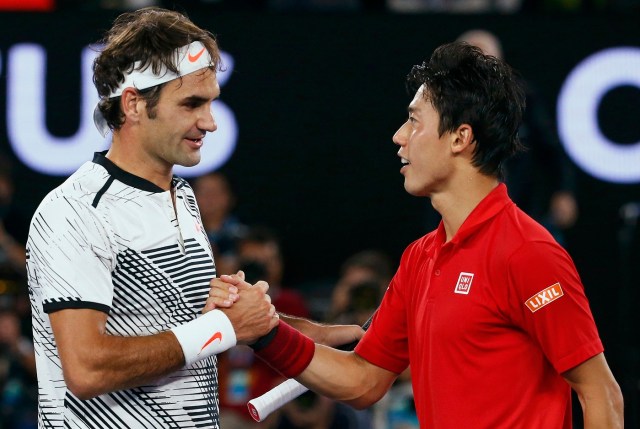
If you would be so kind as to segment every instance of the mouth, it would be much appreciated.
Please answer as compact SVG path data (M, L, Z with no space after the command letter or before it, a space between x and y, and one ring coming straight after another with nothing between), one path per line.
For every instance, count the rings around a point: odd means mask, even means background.
M187 138L186 136L184 140L188 142L189 146L190 146L195 149L196 149L200 148L203 144L203 140L204 136L199 136L201 137L193 138Z
M400 171L404 170L405 168L411 164L409 160L405 158L401 157L401 160L402 166Z

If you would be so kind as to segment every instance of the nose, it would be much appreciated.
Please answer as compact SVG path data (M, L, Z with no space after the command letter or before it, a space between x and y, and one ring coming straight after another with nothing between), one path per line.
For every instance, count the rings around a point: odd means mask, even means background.
M198 129L209 132L213 132L217 130L217 125L214 117L212 108L214 104L211 104L209 108L204 113L200 118L198 124Z
M395 133L392 138L393 143L397 145L402 146L406 144L406 140L407 140L406 134L407 134L405 130L407 123L405 122Z

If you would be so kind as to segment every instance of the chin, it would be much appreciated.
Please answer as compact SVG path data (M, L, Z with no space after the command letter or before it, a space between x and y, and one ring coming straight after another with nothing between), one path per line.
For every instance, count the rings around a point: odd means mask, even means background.
M201 159L200 153L196 156L186 157L176 162L175 164L178 165L185 167L192 167L200 163Z
M429 195L429 194L425 189L418 187L412 186L409 184L405 182L404 187L407 193L408 193L413 196L420 197L424 197Z

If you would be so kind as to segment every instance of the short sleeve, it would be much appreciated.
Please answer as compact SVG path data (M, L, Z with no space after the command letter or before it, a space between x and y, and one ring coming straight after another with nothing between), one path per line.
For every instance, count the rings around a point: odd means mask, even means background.
M370 327L355 348L355 352L370 363L395 373L400 374L409 364L408 327L407 312L405 296L408 279L406 274L407 260L409 252L407 251L403 256L399 269L392 279L379 307L374 316Z
M575 266L566 251L554 242L528 242L509 259L508 274L511 313L514 323L522 328L539 346L558 373L565 372L604 350L581 282Z
M27 247L27 262L31 290L41 296L43 311L47 313L68 308L89 308L109 312L113 297L111 273L115 267L116 259L109 233L104 222L94 208L87 203L73 199L62 197L43 203L34 216L31 225Z

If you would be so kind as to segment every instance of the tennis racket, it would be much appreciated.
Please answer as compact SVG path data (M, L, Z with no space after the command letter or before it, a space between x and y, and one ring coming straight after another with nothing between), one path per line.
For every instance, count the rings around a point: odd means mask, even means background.
M274 411L306 392L307 388L294 379L289 379L260 396L250 400L247 405L250 414L255 421L260 422L264 420L269 415ZM337 348L341 350L349 351L354 349L359 341L355 341ZM373 317L373 314L365 323L362 327L366 331L370 325Z

